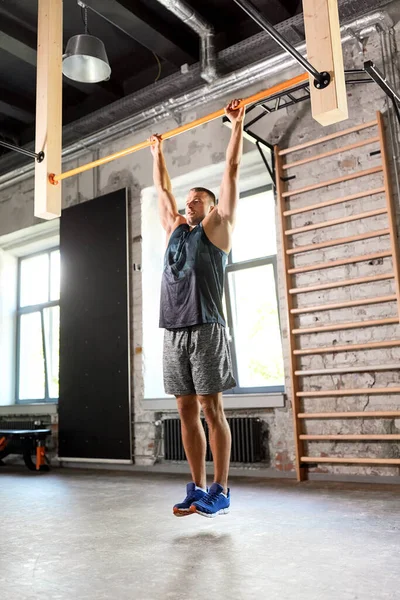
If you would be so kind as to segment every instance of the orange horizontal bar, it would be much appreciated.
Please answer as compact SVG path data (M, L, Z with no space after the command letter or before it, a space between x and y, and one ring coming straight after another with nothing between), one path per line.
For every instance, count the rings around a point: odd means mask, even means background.
M60 181L96 167L103 165L116 159L121 158L144 148L150 147L151 141L147 140L99 159L60 174L50 174L49 179L50 183L56 184ZM242 100L240 106L246 106L267 98L279 92L305 82L309 79L309 75L305 73L298 76L261 91L249 97ZM161 135L162 140L169 139L203 124L224 116L224 109L219 110L169 131Z

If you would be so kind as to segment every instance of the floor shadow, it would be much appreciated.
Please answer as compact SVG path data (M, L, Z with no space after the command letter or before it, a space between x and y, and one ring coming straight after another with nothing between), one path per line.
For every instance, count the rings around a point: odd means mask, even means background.
M243 599L238 578L238 564L239 550L236 545L233 534L227 532L204 530L199 530L195 532L176 536L171 541L172 551L179 564L171 571L166 584L164 592L160 597L177 599L184 598L199 598L204 596L233 597L237 600Z

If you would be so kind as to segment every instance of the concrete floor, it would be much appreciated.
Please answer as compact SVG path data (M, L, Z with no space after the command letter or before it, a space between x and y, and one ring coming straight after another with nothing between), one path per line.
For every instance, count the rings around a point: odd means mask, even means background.
M37 475L12 467L2 467L0 474L0 597L5 599L34 600L45 597L49 600L194 600L208 598L227 600L354 600L400 599L400 496L399 487L308 482L300 485L284 481L234 480L232 487L232 512L212 520L195 515L179 519L171 515L172 504L183 498L185 482L180 477L66 470Z

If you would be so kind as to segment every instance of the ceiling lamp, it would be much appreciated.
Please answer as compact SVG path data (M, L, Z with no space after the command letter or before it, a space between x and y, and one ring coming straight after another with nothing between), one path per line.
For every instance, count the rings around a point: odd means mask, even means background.
M84 10L85 34L76 35L69 39L63 59L63 64L62 71L65 76L75 81L85 83L97 83L109 79L111 71L104 44L99 38L88 34L87 19L87 7L83 6ZM78 2L82 5L84 3Z

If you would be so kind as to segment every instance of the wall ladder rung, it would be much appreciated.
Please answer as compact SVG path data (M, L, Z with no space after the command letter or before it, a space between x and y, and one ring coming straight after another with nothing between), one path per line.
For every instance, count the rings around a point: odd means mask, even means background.
M308 355L329 353L342 352L352 352L358 350L370 350L378 348L400 347L400 340L392 340L390 341L374 342L358 344L353 344L339 345L329 346L317 348L311 348L296 350L293 351L294 355Z
M301 328L293 330L292 333L295 335L302 335L307 334L324 332L331 331L337 331L342 330L385 325L394 324L399 324L399 317L393 318L387 318L375 320L363 321L352 322L346 323L332 324L324 326L307 328Z
M395 394L400 393L400 387L394 387L376 388L370 387L372 388L366 388L344 389L311 391L307 391L297 392L297 397L319 397L342 396L367 395L374 395Z
M299 208L288 210L283 213L285 217L303 213L316 210L330 206L339 204L379 194L385 192L385 187L383 186L381 187L375 188L334 199L311 205L306 206L302 208Z
M400 434L345 434L331 435L327 434L317 435L312 435L304 434L299 436L301 440L308 441L379 441L389 441L400 440Z
M383 274L365 277L338 281L329 283L290 289L288 293L293 294L307 293L322 290L333 289L339 287L343 287L362 284L366 283L370 283L394 278L394 273L387 273Z
M325 228L364 219L382 215L387 213L387 208L381 208L375 210L348 216L341 218L336 219L313 224L289 230L285 231L285 236L294 235L323 228Z
M360 131L367 128L370 128L377 125L377 120L376 120L361 124L360 125L349 128L320 138L279 151L279 156L282 156L320 144L356 132Z
M390 458L372 458L350 457L301 457L301 463L325 463L358 464L370 464L393 465L400 465L400 458L396 459Z
M344 366L340 368L315 369L313 370L301 370L295 371L295 375L300 377L339 374L352 373L356 373L360 372L365 373L370 372L389 371L393 371L400 370L400 364L387 364L385 365L378 365L358 366L354 367L350 366Z
M345 308L367 305L383 303L396 301L397 297L395 295L381 297L367 298L338 303L333 303L325 305L314 306L292 309L291 310L291 314L302 314L314 312L318 312L326 310L335 310Z
M379 164L379 166L364 170L355 172L350 174L329 180L321 182L283 193L283 198L292 197L290 196L300 195L304 193L345 182L375 174L383 171L383 166Z
M362 412L335 412L313 413L298 413L298 419L335 419L358 418L400 418L400 411L364 411Z
M364 140L341 147L300 160L290 163L285 164L283 167L284 170L297 167L312 162L323 159L342 153L362 147L368 145L379 142L379 136L375 136Z
M385 236L390 234L390 229L384 229L382 230L377 230L342 238L327 241L303 246L299 246L292 248L287 249L286 252L289 255L297 254L305 252L313 251L324 248L332 247L340 245L347 244L377 237Z
M288 270L288 274L298 274L316 270L323 270L327 268L332 268L349 264L354 264L360 262L367 262L378 259L383 258L391 257L391 250L380 252L352 257L344 259L335 260L322 263L318 263L307 265L302 267L292 268Z

